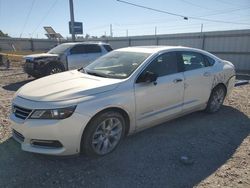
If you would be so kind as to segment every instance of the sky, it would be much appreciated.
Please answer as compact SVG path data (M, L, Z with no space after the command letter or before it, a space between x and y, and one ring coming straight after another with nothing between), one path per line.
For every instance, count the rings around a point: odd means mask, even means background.
M174 33L201 32L201 24L203 24L203 31L233 30L236 29L250 29L250 0L208 0L206 1L196 0L126 0L126 1L156 9L182 15L190 18L186 20L181 17L170 15L133 6L119 2L115 0L74 0L74 9L75 21L83 22L83 37L87 34L94 36L110 35L110 24L112 24L113 34L114 37L120 37L142 35L167 34ZM69 6L69 0L0 0L0 30L12 37L33 38L46 38L43 26L52 26L56 32L61 33L63 37L70 37L68 23L70 19ZM234 22L232 23L215 22L204 20L198 20L201 19L217 20L225 22ZM199 18L196 20L189 17Z

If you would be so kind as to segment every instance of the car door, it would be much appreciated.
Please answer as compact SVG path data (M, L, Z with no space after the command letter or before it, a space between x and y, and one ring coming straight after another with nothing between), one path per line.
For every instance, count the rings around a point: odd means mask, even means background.
M154 125L171 116L181 112L182 108L183 97L184 87L184 77L182 72L179 72L176 53L174 52L167 52L156 57L142 72L138 78L136 82L138 82L138 79L147 72L152 72L158 75L156 82L152 83L135 83L134 88L136 104L137 129L142 129Z
M76 45L70 49L67 59L68 64L68 68L69 70L76 69L83 67L84 65L88 63L89 59L88 61L88 56L86 52L86 48L84 44L78 44Z
M179 54L184 66L184 80L185 78L184 87L184 94L183 111L187 111L198 107L206 104L209 98L211 90L212 84L213 75L212 74L211 68L207 63L204 57L201 53L189 51L183 51L179 53Z

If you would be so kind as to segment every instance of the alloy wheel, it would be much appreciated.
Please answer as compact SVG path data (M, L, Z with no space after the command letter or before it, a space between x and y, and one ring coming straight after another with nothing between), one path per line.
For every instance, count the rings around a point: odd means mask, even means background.
M123 130L122 123L118 118L111 117L113 118L108 118L101 122L97 127L92 137L92 147L95 151L97 153L101 155L104 155L112 151L119 142L121 138L122 134L122 128Z
M50 74L50 75L62 72L60 68L59 67L55 67L51 69Z
M223 103L225 96L225 92L223 88L219 88L215 90L212 97L211 103L211 107L212 111L216 111L219 110L219 109Z

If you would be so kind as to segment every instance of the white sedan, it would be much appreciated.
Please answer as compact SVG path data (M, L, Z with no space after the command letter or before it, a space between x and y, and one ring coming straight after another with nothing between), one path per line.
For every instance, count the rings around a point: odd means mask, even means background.
M158 46L150 46L146 47L131 47L115 50L98 59L84 69L65 72L49 76L36 80L25 85L17 91L13 101L11 119L13 123L13 138L19 142L23 150L37 153L55 155L69 155L76 154L82 151L91 156L100 156L112 152L118 145L123 137L141 130L194 111L204 110L210 113L217 112L223 103L224 99L233 89L235 81L235 72L233 64L202 50L184 47Z

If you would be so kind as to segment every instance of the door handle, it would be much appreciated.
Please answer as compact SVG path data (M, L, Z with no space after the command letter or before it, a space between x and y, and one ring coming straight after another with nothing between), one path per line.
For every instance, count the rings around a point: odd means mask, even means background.
M179 78L172 81L175 83L182 82L183 80Z
M206 72L202 75L206 77L212 76L211 75L211 73L210 72Z

